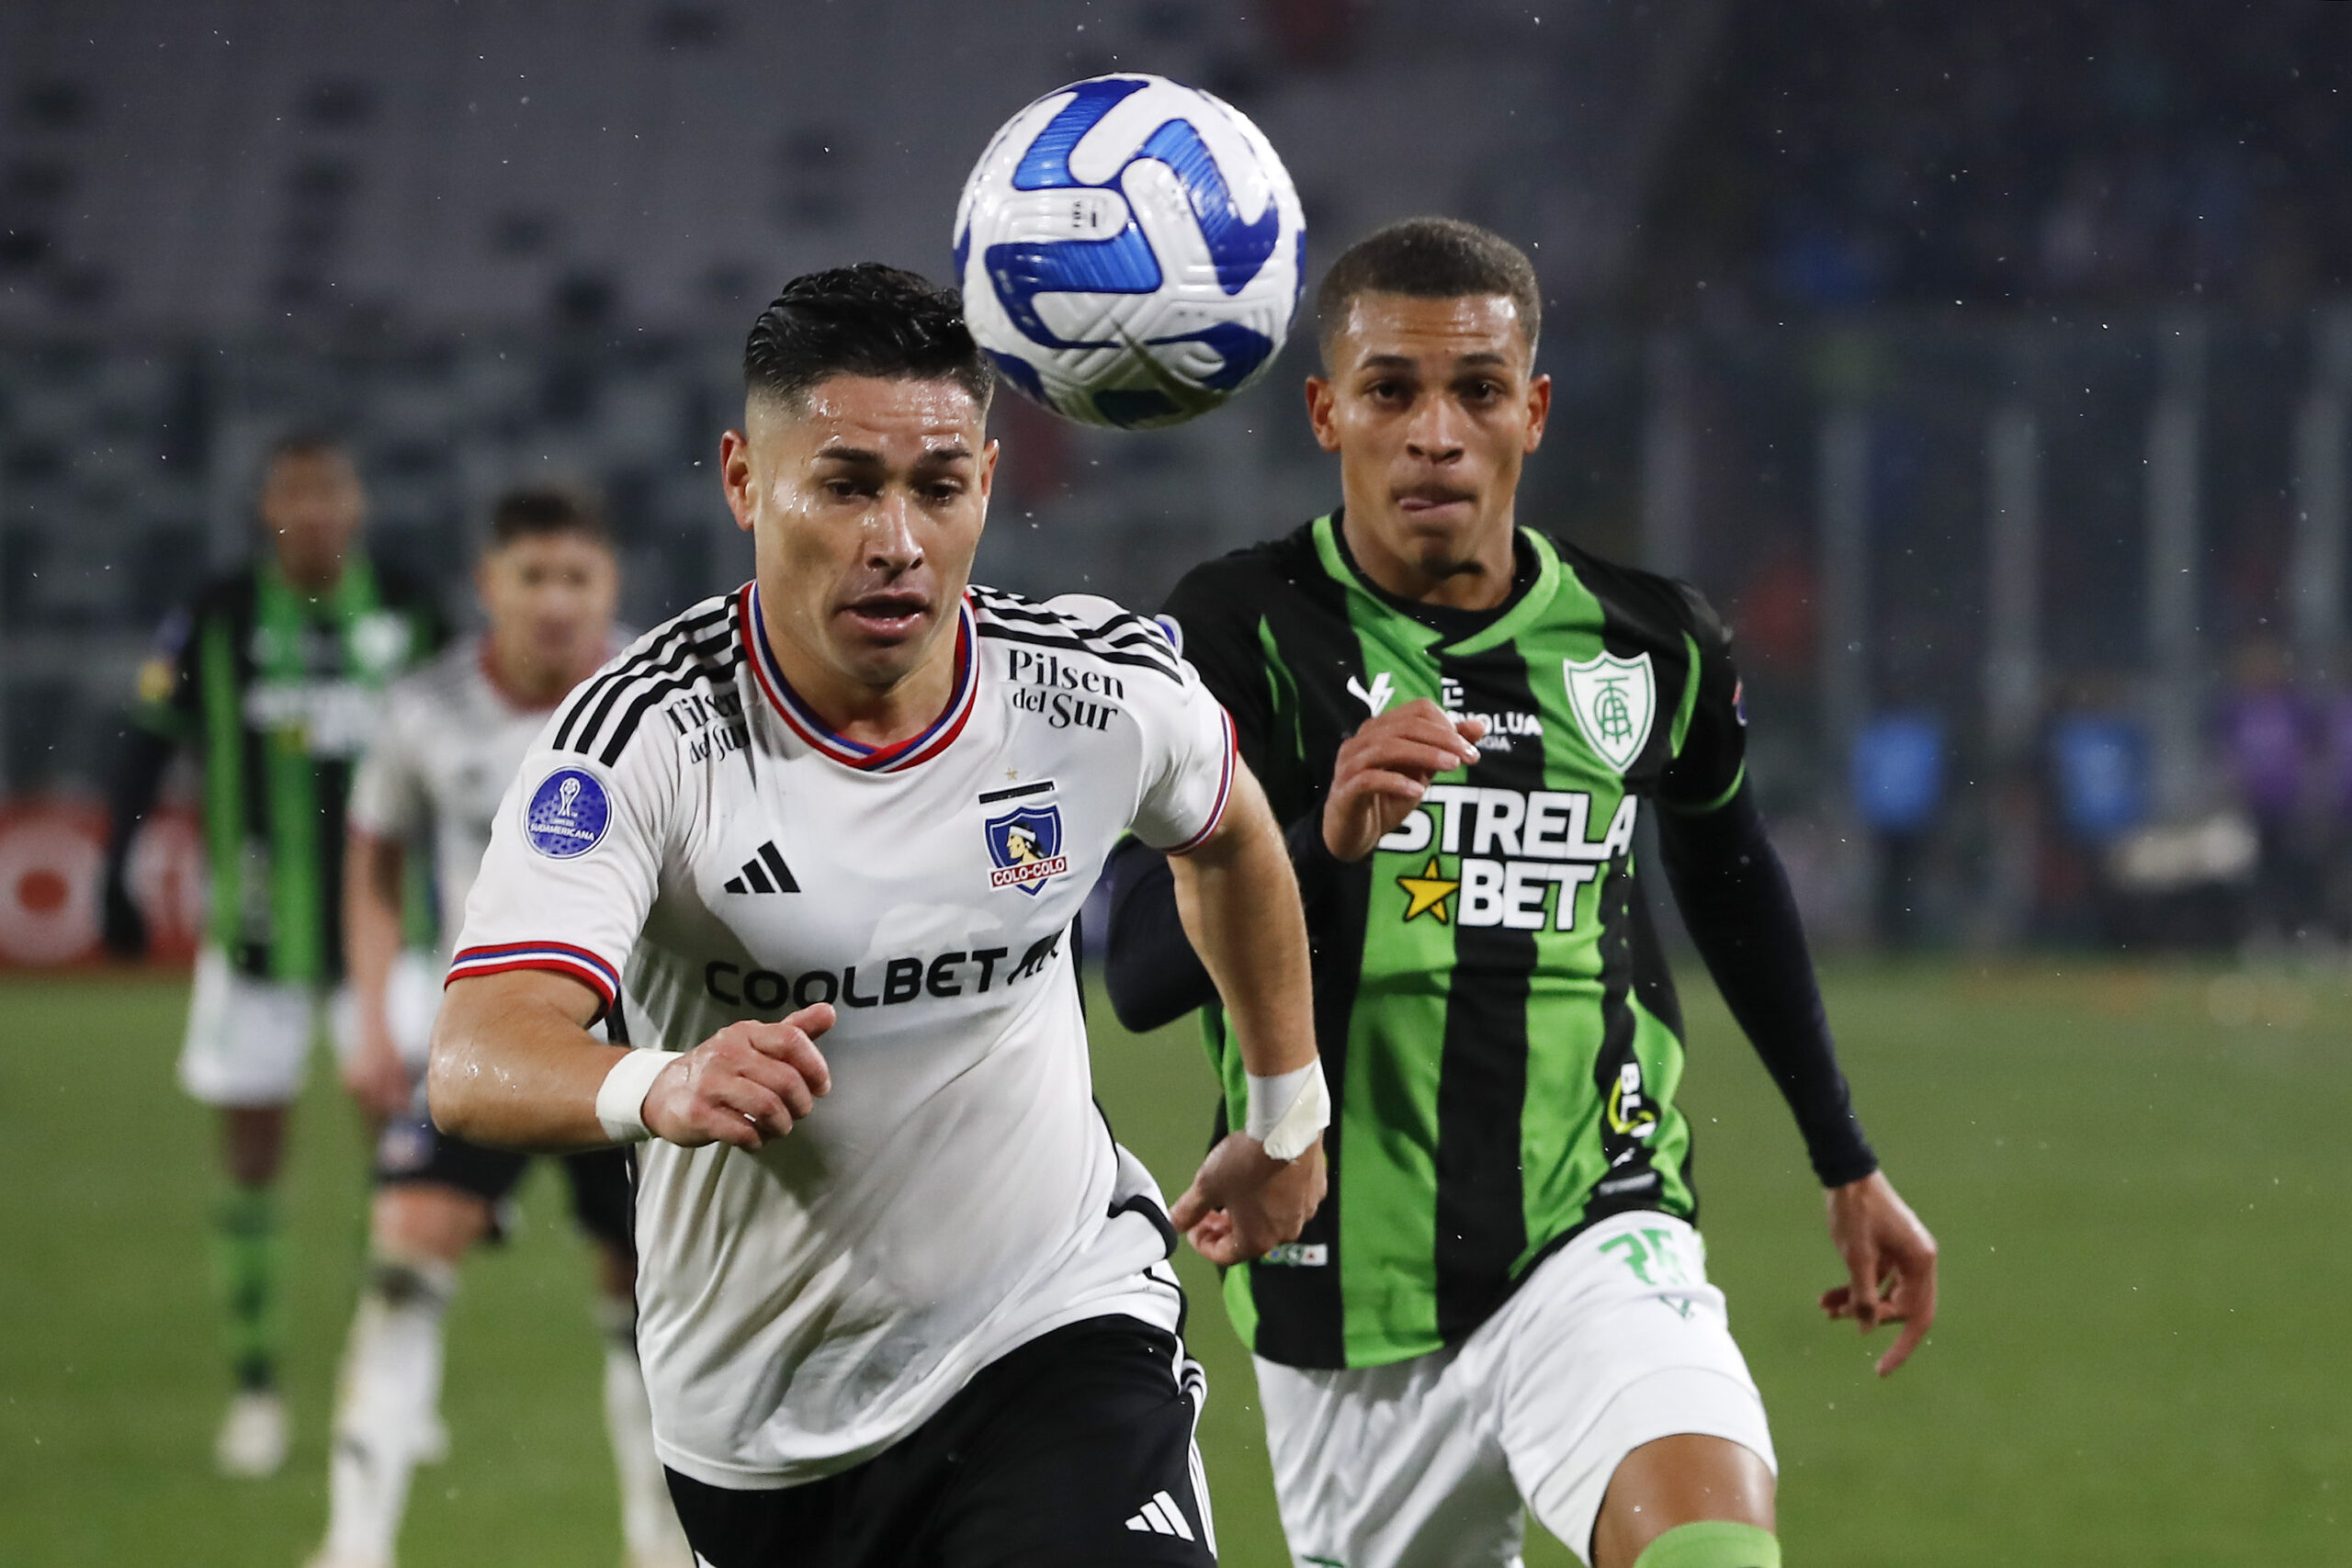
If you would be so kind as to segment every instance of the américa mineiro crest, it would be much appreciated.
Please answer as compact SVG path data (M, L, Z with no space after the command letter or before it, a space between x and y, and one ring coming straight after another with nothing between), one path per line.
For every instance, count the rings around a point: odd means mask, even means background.
M1622 775L1640 753L1648 738L1655 713L1655 682L1650 656L1646 651L1630 660L1603 651L1589 660L1563 660L1568 703L1582 735L1596 753L1615 772Z

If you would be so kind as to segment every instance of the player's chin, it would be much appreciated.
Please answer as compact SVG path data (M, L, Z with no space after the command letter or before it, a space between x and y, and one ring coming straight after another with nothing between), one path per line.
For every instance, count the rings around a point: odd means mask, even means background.
M1424 569L1442 572L1470 552L1484 510L1475 498L1432 502L1402 497L1391 503L1396 534Z

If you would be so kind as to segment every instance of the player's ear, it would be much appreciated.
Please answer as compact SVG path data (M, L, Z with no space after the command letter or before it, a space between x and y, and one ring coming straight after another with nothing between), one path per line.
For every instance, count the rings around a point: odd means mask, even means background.
M739 529L750 533L753 527L752 479L749 437L742 430L730 429L722 435L719 453L722 485Z
M1522 449L1524 454L1532 454L1538 450L1545 430L1552 398L1553 383L1547 372L1532 377L1528 389L1529 422Z
M992 494L993 477L1001 453L1001 441L990 436L984 444L978 466L978 488L984 504Z
M1328 452L1339 452L1340 444L1334 418L1336 399L1333 384L1328 377L1310 376L1306 382L1305 392L1310 425L1320 447Z

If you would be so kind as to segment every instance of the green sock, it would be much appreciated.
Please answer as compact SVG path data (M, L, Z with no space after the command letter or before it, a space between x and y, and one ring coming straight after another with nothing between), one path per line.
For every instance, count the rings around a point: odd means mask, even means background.
M214 1213L212 1244L215 1284L226 1318L227 1348L239 1386L249 1391L273 1388L283 1335L283 1315L279 1278L283 1249L275 1195L270 1189L235 1187L221 1199Z
M1774 1534L1749 1524L1724 1521L1701 1521L1679 1526L1655 1539L1637 1559L1633 1568L1781 1568L1781 1555Z

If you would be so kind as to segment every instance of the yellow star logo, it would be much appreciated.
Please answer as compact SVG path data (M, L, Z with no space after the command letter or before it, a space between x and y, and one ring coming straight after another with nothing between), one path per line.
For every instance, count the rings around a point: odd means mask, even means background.
M1445 901L1460 886L1459 880L1442 878L1439 859L1432 855L1419 876L1398 876L1396 883L1408 894L1408 906L1403 918L1408 921L1426 912L1433 913L1440 924L1449 923L1449 911Z

